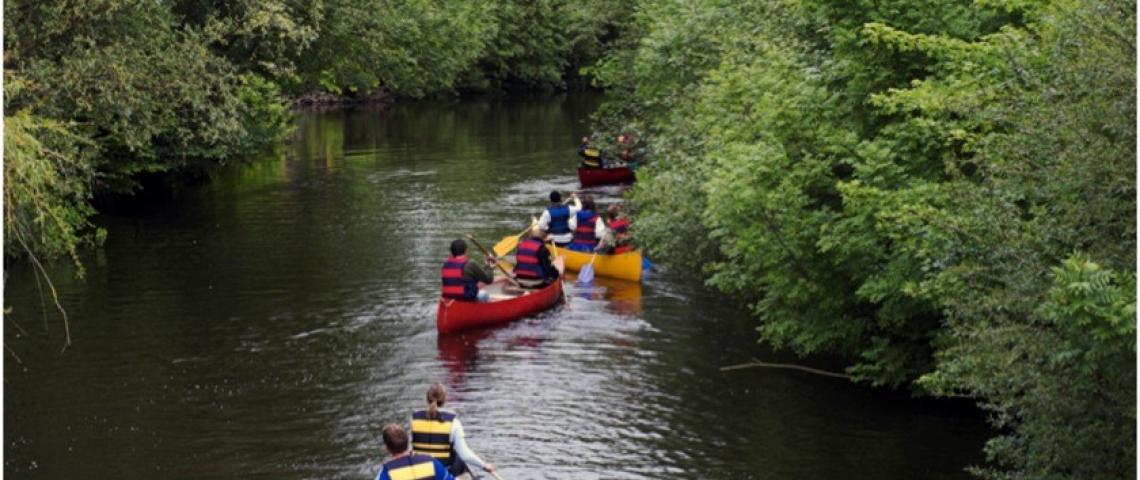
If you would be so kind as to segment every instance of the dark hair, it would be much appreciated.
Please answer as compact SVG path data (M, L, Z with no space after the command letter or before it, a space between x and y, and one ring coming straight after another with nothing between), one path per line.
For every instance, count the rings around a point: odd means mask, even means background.
M583 210L591 211L595 211L596 206L593 197L590 195L584 195L581 200Z
M398 454L408 451L408 433L399 425L390 423L383 427L382 434L382 438L385 446L391 454Z
M606 216L611 220L617 219L620 210L618 204L610 205L606 211Z
M428 405L427 417L431 419L435 419L438 418L438 408L443 406L446 402L447 393L445 387L439 383L435 383L430 385L426 393L426 398Z
M459 256L465 254L467 250L467 245L465 241L461 239L457 239L452 242L450 246L450 251L453 256Z
M558 203L562 201L562 197L560 193L561 192L555 191L557 190L551 192L549 198L552 203Z

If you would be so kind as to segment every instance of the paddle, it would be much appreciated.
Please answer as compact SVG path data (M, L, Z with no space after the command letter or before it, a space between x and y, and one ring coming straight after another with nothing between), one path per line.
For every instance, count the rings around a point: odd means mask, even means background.
M512 285L516 287L521 287L515 280L510 272L509 272L498 262L494 262L497 267L505 274L507 279ZM473 235L469 234L468 233L467 238L477 246L484 254L488 258L493 258L494 256L477 241Z
M597 257L597 252L594 252L590 261L580 269L577 280L579 284L587 284L593 281L594 277L594 273L593 264Z
M531 227L529 226L524 230L518 234L510 237L506 237L494 246L493 250L498 257L503 257L516 248L521 238L530 231L536 221L532 219Z

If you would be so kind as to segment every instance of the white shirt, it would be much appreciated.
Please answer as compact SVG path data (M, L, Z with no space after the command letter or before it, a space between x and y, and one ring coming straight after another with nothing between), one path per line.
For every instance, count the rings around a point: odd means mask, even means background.
M576 215L582 208L579 198L572 198L572 203L569 207L569 213L568 224L569 232L564 234L550 236L555 243L568 243L573 240L573 233L577 226L577 220ZM546 231L548 229L551 219L549 212L549 207L543 210L543 212L539 220L539 227Z

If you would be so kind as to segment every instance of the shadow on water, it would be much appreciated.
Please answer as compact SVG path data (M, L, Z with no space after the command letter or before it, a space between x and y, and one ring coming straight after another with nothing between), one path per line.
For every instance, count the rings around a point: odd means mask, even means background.
M799 372L760 369L721 373L719 367L755 358L791 360L758 348L752 316L681 272L656 272L640 284L597 278L589 288L567 283L571 304L500 328L440 337L433 328L440 266L449 241L468 233L490 241L521 230L540 211L550 190L576 191L574 146L599 98L587 95L398 104L384 111L369 109L301 114L297 137L282 153L228 169L206 184L97 219L110 233L105 247L86 256L87 279L79 282L64 264L52 269L72 320L73 347L60 356L61 327L51 311L44 312L28 266L16 265L6 285L6 342L24 361L5 363L5 473L20 478L102 477L107 478L361 478L374 476L383 457L374 429L387 421L405 421L431 381L451 386L451 406L461 411L472 446L510 478L967 478L961 468L980 459L980 448L988 432L978 412L952 403L929 401ZM621 188L594 190L604 205L619 200Z

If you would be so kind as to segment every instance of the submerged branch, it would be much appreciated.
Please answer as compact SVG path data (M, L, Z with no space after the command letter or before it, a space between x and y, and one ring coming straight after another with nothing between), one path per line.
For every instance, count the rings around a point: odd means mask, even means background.
M767 368L776 368L797 370L809 373L838 378L848 379L849 380L854 379L851 375L840 373L821 370L800 365L775 363L763 362L754 360L753 362L735 365L721 367L720 371L724 372L749 368L756 368L760 367Z

